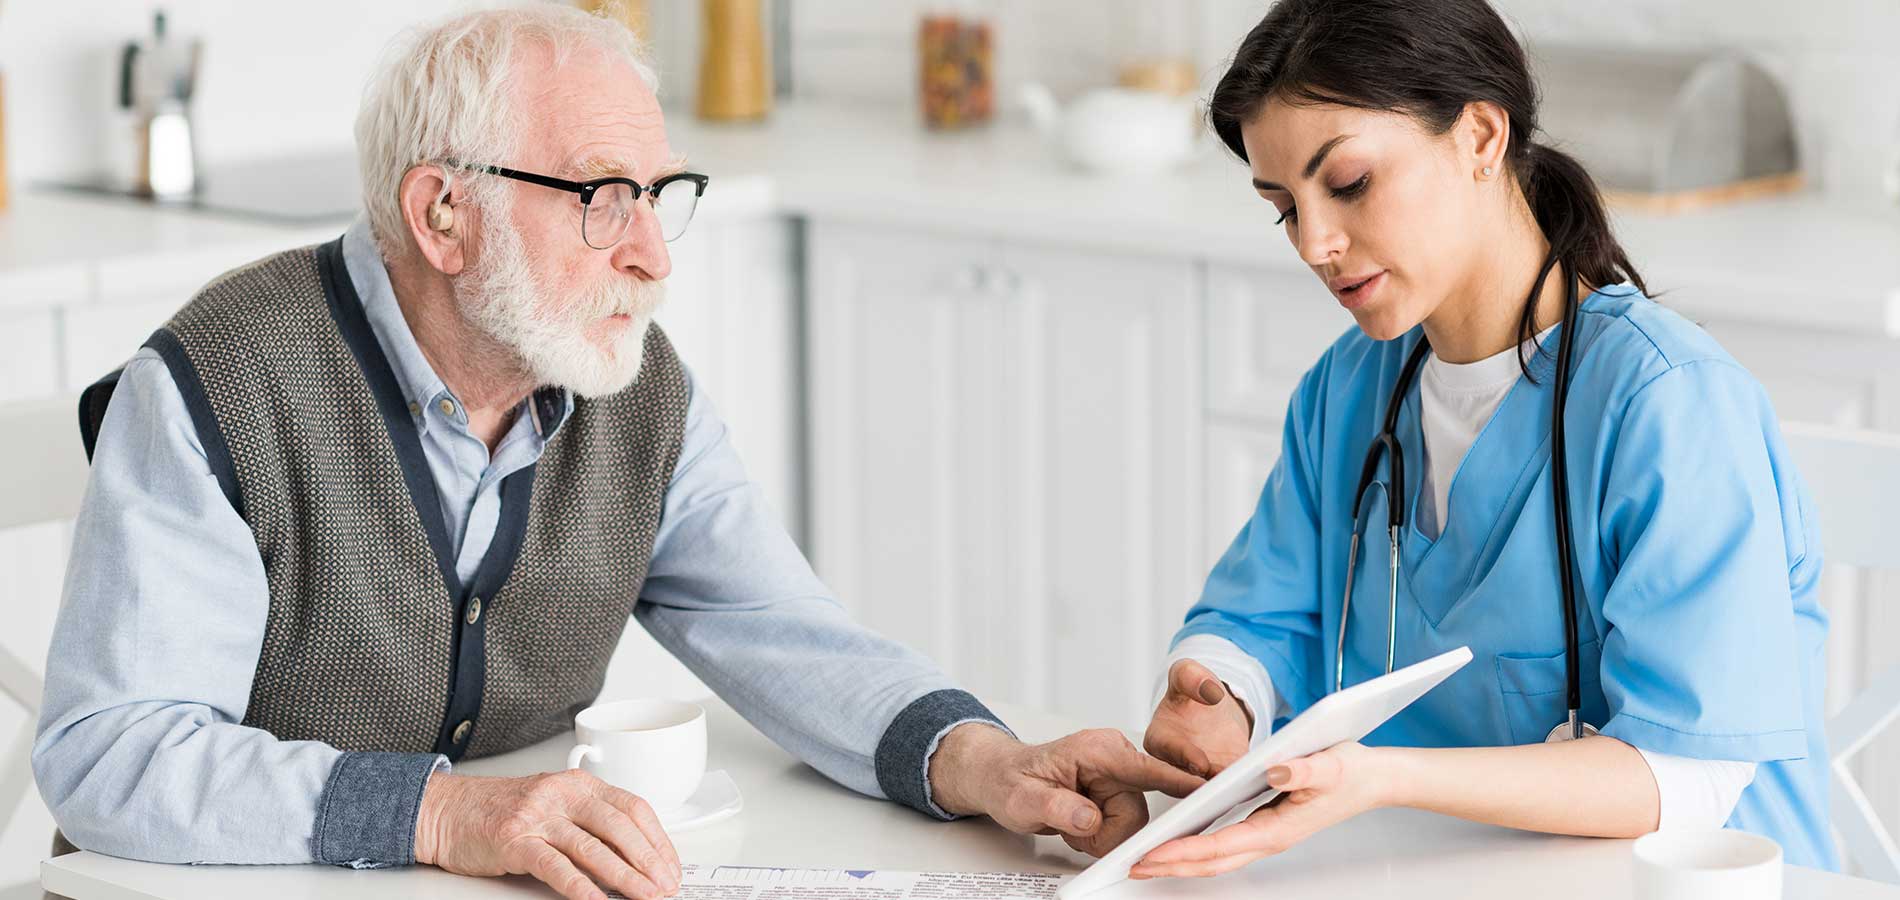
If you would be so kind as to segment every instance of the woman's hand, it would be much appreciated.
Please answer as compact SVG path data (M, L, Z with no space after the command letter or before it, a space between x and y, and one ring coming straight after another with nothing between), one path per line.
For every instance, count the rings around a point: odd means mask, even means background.
M1172 665L1168 674L1168 688L1156 710L1144 738L1144 749L1150 754L1185 771L1209 779L1247 752L1253 723L1251 712L1206 668L1193 660L1181 659Z
M1292 847L1321 830L1366 811L1390 804L1393 773L1382 750L1351 742L1270 768L1268 784L1284 793L1246 819L1210 834L1182 837L1160 845L1135 864L1130 873L1131 878L1176 877L1204 877L1220 874Z

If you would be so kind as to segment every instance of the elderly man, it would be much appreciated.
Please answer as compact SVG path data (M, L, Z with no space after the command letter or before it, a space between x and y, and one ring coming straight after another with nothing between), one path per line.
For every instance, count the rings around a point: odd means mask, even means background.
M76 846L149 861L434 866L469 874L531 873L569 897L663 896L678 889L680 862L645 802L579 771L512 779L453 775L451 761L516 749L561 733L596 696L629 613L763 732L842 785L938 816L987 815L1016 832L1062 832L1074 846L1099 855L1146 820L1143 790L1190 791L1200 780L1143 755L1110 731L1027 747L920 655L849 622L747 482L719 419L651 318L670 268L666 242L683 230L708 179L685 171L669 147L650 72L624 28L555 4L473 14L421 33L393 56L366 96L357 127L367 215L337 241L272 256L215 279L82 403L95 456L53 647L34 763L40 789L63 832Z

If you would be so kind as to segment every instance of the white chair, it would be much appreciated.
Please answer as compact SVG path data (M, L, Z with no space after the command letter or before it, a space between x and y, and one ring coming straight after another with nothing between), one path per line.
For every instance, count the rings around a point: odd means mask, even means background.
M1900 499L1900 435L1804 424L1788 424L1783 431L1819 511L1827 564L1900 571L1900 550L1889 514ZM1844 849L1865 876L1900 884L1900 846L1848 769L1850 759L1900 716L1900 669L1899 665L1880 674L1828 722L1832 779L1832 819L1844 842Z
M63 397L0 405L0 530L75 518L86 487L88 467L78 431L77 398ZM28 713L18 734L0 746L0 834L4 831L32 782L30 755L44 685L35 666L0 647L0 695L20 705ZM57 602L57 598L23 598L25 602Z

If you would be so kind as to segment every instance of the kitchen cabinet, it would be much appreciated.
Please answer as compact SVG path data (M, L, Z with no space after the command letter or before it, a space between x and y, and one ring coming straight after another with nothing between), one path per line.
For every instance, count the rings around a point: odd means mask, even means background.
M693 228L670 246L674 272L667 280L668 299L656 317L694 378L696 388L726 422L730 439L753 478L795 538L802 534L802 450L799 427L799 319L795 226L781 217L695 222Z
M1144 717L1156 666L1199 581L1199 295L1196 268L1186 261L1144 258L817 222L808 238L812 550L818 570L860 621L922 650L980 696L1056 708L1095 723L1132 726Z

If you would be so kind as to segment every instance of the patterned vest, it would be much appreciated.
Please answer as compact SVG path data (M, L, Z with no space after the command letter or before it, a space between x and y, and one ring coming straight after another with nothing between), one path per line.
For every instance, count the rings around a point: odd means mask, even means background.
M663 502L680 450L689 389L681 365L661 330L649 330L640 378L619 395L576 401L564 422L558 395L544 390L530 405L551 437L539 462L503 480L498 531L472 582L462 584L411 412L364 316L337 242L280 253L226 274L208 285L147 342L165 361L182 393L222 490L253 531L269 584L269 612L244 722L286 740L315 739L343 749L444 753L455 760L510 751L571 729L573 715L594 700L646 575ZM115 372L81 398L88 449L116 379Z

